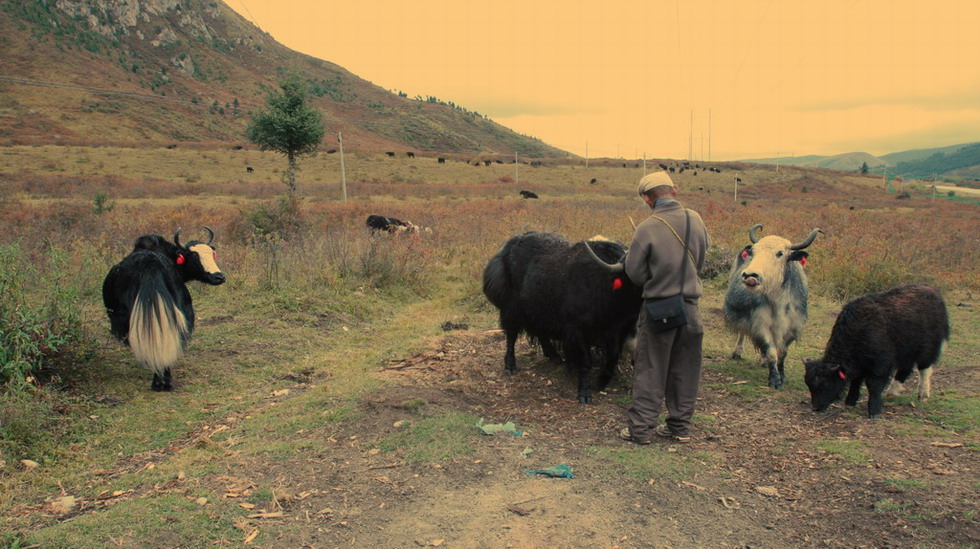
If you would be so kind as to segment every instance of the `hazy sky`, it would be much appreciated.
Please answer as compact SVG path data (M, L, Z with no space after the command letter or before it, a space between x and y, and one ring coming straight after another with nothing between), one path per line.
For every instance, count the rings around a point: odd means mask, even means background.
M225 0L233 8L288 47L334 63L386 89L439 98L479 112L508 127L582 156L686 158L718 160L861 151L877 154L980 140L980 2L973 0L477 0Z

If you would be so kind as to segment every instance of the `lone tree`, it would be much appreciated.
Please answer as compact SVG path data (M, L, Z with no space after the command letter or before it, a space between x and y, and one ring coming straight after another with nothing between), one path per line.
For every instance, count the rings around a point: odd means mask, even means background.
M319 145L325 134L322 113L308 105L309 85L300 75L292 74L279 83L281 91L272 90L267 99L267 108L257 111L252 117L247 129L247 139L259 146L261 150L273 150L286 156L288 163L287 171L283 175L283 182L287 185L290 195L296 192L297 157L315 156Z
M867 163L868 162L863 162L863 163L859 170L861 174L868 174L869 172L869 167Z

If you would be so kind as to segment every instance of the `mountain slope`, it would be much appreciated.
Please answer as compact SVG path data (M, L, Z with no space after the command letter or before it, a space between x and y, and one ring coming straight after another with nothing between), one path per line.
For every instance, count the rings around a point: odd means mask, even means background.
M858 171L865 162L871 168L879 167L887 164L884 160L864 152L855 152L829 156L811 155L795 157L770 158L745 160L745 162L750 162L766 164L775 164L832 169L843 171Z
M243 141L250 110L263 106L267 93L288 70L298 72L308 79L315 94L313 105L324 113L328 136L324 148L336 146L338 132L343 132L345 148L369 150L424 150L450 153L540 156L569 156L565 152L501 126L479 114L437 101L418 101L390 93L336 65L287 49L219 0L0 0L0 143L96 143L150 144L175 141Z

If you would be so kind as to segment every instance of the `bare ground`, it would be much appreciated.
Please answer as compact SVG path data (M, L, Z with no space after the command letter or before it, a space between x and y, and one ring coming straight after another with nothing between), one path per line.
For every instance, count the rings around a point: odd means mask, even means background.
M240 491L256 484L276 486L273 505L238 526L247 533L260 533L255 542L269 547L732 547L977 547L980 541L976 512L978 497L978 453L968 445L957 445L941 435L897 434L892 418L898 414L926 417L917 407L886 404L884 419L870 422L862 413L813 414L803 396L791 407L765 398L749 402L723 388L734 382L711 367L723 359L707 357L694 441L685 445L662 441L640 448L615 437L623 422L628 385L621 377L591 406L577 404L572 381L527 346L519 352L520 373L505 377L499 360L503 345L500 333L469 330L449 332L432 350L390 365L380 373L389 383L363 401L363 416L325 437L315 450L278 463L241 461L248 478L214 477L215 490ZM503 435L471 437L472 451L437 463L410 463L401 451L379 452L378 442L408 424L455 410L494 422L513 421L524 436ZM559 464L571 465L575 478L550 478L525 472ZM839 441L862 452L857 459L818 447L815 441ZM664 475L631 465L645 458L663 464ZM950 378L936 375L933 390L940 395ZM976 371L956 383L980 387ZM406 403L413 399L425 400L421 411Z

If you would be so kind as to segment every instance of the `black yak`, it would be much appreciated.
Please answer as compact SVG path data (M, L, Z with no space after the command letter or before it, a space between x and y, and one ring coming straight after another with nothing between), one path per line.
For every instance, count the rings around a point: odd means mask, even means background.
M527 190L521 190L519 193L520 196L525 199L538 199L539 197L535 192Z
M926 400L930 396L932 366L937 362L950 333L946 307L940 293L927 285L903 285L884 292L865 295L847 303L838 316L821 360L805 360L805 380L810 392L813 411L821 412L839 398L849 383L845 404L856 405L862 382L868 389L868 412L870 419L879 417L883 408L882 394L892 379L896 387L905 382L915 366L919 371L919 400Z
M597 348L603 359L596 389L603 390L614 375L624 344L633 335L642 303L641 290L623 274L622 260L626 253L625 246L602 239L572 244L560 236L548 233L529 232L511 238L488 263L483 274L483 289L487 299L500 310L500 325L506 336L505 372L511 374L516 373L515 341L522 332L538 342L547 358L560 361L556 345L563 350L570 369L578 371L578 401L588 404L592 399L589 377L592 350Z
M749 238L752 244L744 248L734 260L729 276L729 281L723 309L727 325L739 335L731 358L740 359L745 336L751 338L769 371L768 386L774 389L782 388L784 379L784 364L789 345L799 337L807 321L808 293L808 281L803 268L808 254L803 250L812 244L820 229L814 229L804 241L794 244L784 238L772 235L759 239L755 233L763 225L756 225L749 229Z
M403 221L396 218L377 215L369 215L365 222L371 233L386 232L393 234L398 233L408 233L431 232L431 229L420 227L409 221Z
M110 270L103 283L103 299L113 335L131 348L137 361L154 372L151 388L155 391L169 391L172 387L171 369L182 353L194 329L194 313L191 296L186 286L187 281L196 280L213 285L220 285L227 280L216 264L216 254L211 244L214 234L210 228L205 227L210 236L208 242L192 241L183 246L179 239L179 229L174 233L173 243L158 235L143 235L136 240L133 251Z

